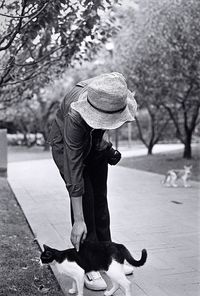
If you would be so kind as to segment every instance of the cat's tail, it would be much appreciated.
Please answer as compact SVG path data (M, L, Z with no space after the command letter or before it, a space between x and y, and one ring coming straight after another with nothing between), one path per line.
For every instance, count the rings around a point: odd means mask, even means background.
M135 260L132 256L128 249L124 246L123 245L122 252L122 253L124 257L127 261L130 264L135 267L139 267L144 265L147 259L147 253L146 249L143 249L142 251L141 258L139 260Z

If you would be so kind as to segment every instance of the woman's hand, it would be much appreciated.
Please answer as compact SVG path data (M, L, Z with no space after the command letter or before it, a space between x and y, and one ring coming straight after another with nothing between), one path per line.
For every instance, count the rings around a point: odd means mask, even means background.
M82 219L82 221L75 221L72 228L71 234L71 238L70 238L73 245L76 248L77 252L79 251L80 243L84 243L82 242L86 239L87 233L87 228L85 223Z
M117 150L116 150L111 147L107 152L106 154L107 156L107 160L110 165L115 165L120 161L121 157L121 153Z
M71 199L74 221L71 233L71 237L70 238L73 245L76 249L78 253L79 250L80 244L81 243L85 240L87 233L87 229L86 225L84 221L83 211L82 204L82 196L78 196L80 197L72 197Z

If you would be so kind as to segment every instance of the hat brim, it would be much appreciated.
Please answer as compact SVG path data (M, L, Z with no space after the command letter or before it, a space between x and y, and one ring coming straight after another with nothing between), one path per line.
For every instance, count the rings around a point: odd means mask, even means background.
M134 94L129 91L128 92L127 101L127 105L125 109L121 112L113 113L112 114L99 111L90 105L87 100L87 91L85 91L81 96L81 97L78 101L74 102L71 103L71 107L78 112L85 121L89 126L95 129L114 129L118 128L124 124L125 122L129 122L134 120L136 114L137 108L137 104L134 98Z

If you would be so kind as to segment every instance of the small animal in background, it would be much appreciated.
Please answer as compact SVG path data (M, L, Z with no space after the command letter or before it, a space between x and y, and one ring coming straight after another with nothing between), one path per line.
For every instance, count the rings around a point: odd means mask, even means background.
M105 271L110 278L113 284L112 288L104 293L105 296L109 296L113 294L120 286L124 289L126 296L131 296L131 285L130 281L126 277L123 269L123 265L125 258L128 262L128 263L135 267L139 267L145 264L147 257L147 251L143 248L141 257L139 260L135 260L132 256L128 250L124 245L111 242L92 242L86 241L81 245L78 253L75 248L66 249L62 251L43 245L44 249L40 257L42 264L55 264L59 272L68 276L73 279L73 283L72 287L69 291L70 294L78 293L78 296L83 296L84 278L84 274L91 271Z
M165 179L163 180L163 184L167 184L165 185L167 186L178 187L177 180L181 179L183 183L184 187L191 187L191 186L188 182L189 178L190 178L192 173L191 172L192 166L184 166L184 169L175 169L169 170L165 176Z

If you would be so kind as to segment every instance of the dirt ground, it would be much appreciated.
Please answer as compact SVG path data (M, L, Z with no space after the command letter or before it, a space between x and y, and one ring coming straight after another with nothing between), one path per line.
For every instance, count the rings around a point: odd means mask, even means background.
M6 179L0 177L0 237L1 241L0 246L0 295L5 296L19 295L22 296L46 295L51 296L64 296L54 277L50 269L46 266L40 267L38 260L40 255L40 251L38 246L23 214Z

